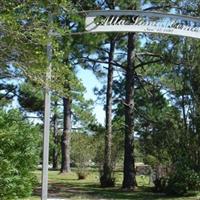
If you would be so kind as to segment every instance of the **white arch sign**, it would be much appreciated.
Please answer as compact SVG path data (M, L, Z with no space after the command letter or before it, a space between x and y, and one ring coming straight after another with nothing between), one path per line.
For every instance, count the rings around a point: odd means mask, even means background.
M132 11L128 10L123 11L113 10L108 10L106 11L88 11L86 18L86 30L89 32L137 32L154 33L158 33L172 35L176 35L189 37L196 38L200 39L200 18L181 15L167 14L156 12Z

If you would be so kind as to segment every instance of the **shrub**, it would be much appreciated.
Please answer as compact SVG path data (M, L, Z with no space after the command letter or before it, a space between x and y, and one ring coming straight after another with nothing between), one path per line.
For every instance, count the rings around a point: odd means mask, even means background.
M183 168L177 167L173 173L173 174L170 175L166 189L166 193L168 194L177 195L182 195L186 193L190 190L199 190L200 188L200 178L199 174L192 169L186 168L185 169Z
M78 169L76 172L77 175L79 180L81 180L86 179L86 178L88 175L88 171L85 169Z
M88 172L87 168L91 165L93 157L94 157L94 147L93 138L92 136L87 134L88 133L80 132L74 132L72 133L71 148L71 159L73 160L73 164L77 169L76 168L76 173L77 175L79 180L87 178Z
M166 188L166 193L172 195L181 195L185 194L188 190L187 184L185 183L177 182L171 179L170 178L168 186Z
M38 155L39 129L35 127L29 123L25 120L23 118L19 111L13 110L6 112L0 109L0 200L11 200L28 196L31 194L33 186L36 182L35 177L32 172L34 170L38 160Z
M73 161L75 166L77 167L78 171L84 171L90 164L94 156L94 149L93 145L92 136L88 135L85 133L78 132L74 132L72 133L71 148L71 158Z
M164 192L166 190L167 182L168 181L167 177L160 177L162 178L157 178L153 181L154 183L154 187L155 185L154 190L156 192Z
M151 166L153 168L159 165L159 162L157 158L151 155L147 155L144 159L144 163Z

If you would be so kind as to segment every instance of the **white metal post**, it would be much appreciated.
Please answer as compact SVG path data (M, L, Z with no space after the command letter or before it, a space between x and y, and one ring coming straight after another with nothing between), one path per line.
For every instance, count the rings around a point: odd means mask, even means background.
M44 126L43 145L43 156L42 175L42 194L41 199L43 200L47 200L48 196L48 171L49 153L49 142L50 124L51 105L51 97L50 93L49 82L51 79L51 69L52 51L52 47L51 42L50 40L47 46L47 50L48 64L46 75L45 97L45 105L44 122ZM51 27L52 20L52 17L50 12L49 15L49 23ZM51 36L51 29L50 27L49 35L49 40Z

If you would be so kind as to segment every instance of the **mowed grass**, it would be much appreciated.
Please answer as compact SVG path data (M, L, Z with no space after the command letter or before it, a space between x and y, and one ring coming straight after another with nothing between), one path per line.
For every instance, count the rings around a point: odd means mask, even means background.
M168 197L164 194L159 194L151 192L151 186L149 185L149 181L148 177L140 176L137 177L138 187L135 191L123 191L121 188L122 176L121 172L115 172L116 182L116 187L112 188L101 188L99 185L99 176L98 172L94 170L92 171L90 170L86 179L84 180L78 180L75 172L68 173L63 175L56 171L49 171L49 198L71 199L74 200L84 199L85 200L96 199L107 200L116 199L123 200L121 199L127 200L131 199L140 200L194 200L200 200L200 196L198 194L194 194L183 197ZM25 199L28 200L40 200L41 188L40 184L35 190L32 197ZM41 178L41 173L42 172L38 171L34 173L36 173L40 181Z

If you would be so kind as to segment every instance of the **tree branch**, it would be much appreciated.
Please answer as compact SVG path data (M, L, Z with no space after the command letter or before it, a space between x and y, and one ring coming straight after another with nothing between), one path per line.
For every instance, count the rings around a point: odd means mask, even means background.
M152 64L162 61L162 59L157 59L157 60L146 62L139 64L135 66L136 69L140 67L142 67L146 65Z
M93 62L94 64L98 63L103 64L109 64L109 62L107 61L98 60L89 58L90 57L83 57L79 59L84 59L89 62ZM124 66L116 62L112 62L110 63L114 65L115 66L124 68L122 67Z

